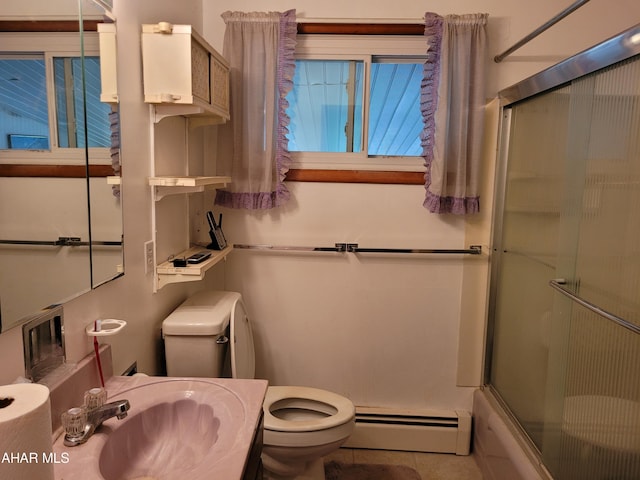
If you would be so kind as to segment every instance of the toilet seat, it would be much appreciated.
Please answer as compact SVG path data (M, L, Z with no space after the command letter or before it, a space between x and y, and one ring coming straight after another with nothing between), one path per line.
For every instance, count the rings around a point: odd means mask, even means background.
M288 386L269 386L267 391L263 406L264 416L264 426L265 430L284 432L314 432L333 428L353 421L355 414L355 408L352 402L343 396L327 391L310 387ZM288 419L280 418L274 413L278 410L288 410L305 410L316 414L314 418Z
M318 432L323 432L325 437L341 436L344 431L349 431L344 438L353 430L355 415L355 407L349 399L335 393L311 387L289 386L268 386L263 406L265 438L269 437L281 445L291 443L291 447L301 443L312 445L316 444ZM230 349L232 378L255 379L255 355L252 328L240 294L235 292L225 292L232 305L230 319ZM337 430L330 433L332 429Z
M227 292L226 294L231 300L232 304L230 320L230 338L231 336L230 348L231 366L232 378L247 379L251 379L255 378L255 353L252 328L240 294L235 292Z

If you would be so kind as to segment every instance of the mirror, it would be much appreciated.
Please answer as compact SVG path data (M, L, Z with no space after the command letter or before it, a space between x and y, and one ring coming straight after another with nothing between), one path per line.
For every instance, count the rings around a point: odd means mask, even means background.
M101 98L101 68L98 23L111 23L108 0L4 0L0 6L0 332L21 324L38 311L50 305L62 303L123 274L122 214L119 187L120 164L118 107L114 96Z

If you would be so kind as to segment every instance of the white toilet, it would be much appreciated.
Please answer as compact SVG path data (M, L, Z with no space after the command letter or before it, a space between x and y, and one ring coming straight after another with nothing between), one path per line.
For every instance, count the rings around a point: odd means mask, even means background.
M263 406L264 416L263 462L267 479L325 480L322 457L340 447L352 433L355 425L355 407L349 399L321 389L291 386L269 386ZM230 344L229 354L232 378L255 378L255 356L252 330L241 295L235 292L217 291L202 291L186 300L164 320L162 327L165 347L167 374L174 377L222 377L226 348ZM227 338L227 330L231 339Z

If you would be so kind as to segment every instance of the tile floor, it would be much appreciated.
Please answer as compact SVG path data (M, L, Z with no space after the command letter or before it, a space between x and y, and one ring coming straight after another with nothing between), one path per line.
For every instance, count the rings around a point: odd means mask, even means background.
M357 449L341 448L324 458L327 460L333 460L345 463L377 463L406 465L416 470L421 476L423 480L482 480L482 475L472 455L466 456L459 456L451 454L442 454L414 452Z

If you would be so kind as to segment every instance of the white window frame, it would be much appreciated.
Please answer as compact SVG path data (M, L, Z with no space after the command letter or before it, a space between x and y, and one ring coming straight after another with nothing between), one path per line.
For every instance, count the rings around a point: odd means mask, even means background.
M366 145L368 138L368 122L370 66L373 57L397 57L400 61L404 57L415 59L426 57L427 43L423 36L409 35L348 35L302 34L297 36L297 43L295 56L296 60L349 60L364 61L364 85L362 138L363 144L360 152L291 152L292 169L356 170L424 172L424 161L423 157L368 156Z
M59 148L58 142L53 61L54 57L81 57L80 37L78 32L47 33L41 32L28 33L24 32L16 33L0 33L0 54L22 54L26 56L35 54L44 56L45 66L50 139L50 150L44 151L14 150L0 150L0 164L31 164L38 165L53 164L62 165L85 165L85 148ZM100 56L99 45L97 32L83 32L84 56ZM103 164L111 162L109 149L101 147L88 148L90 164Z

